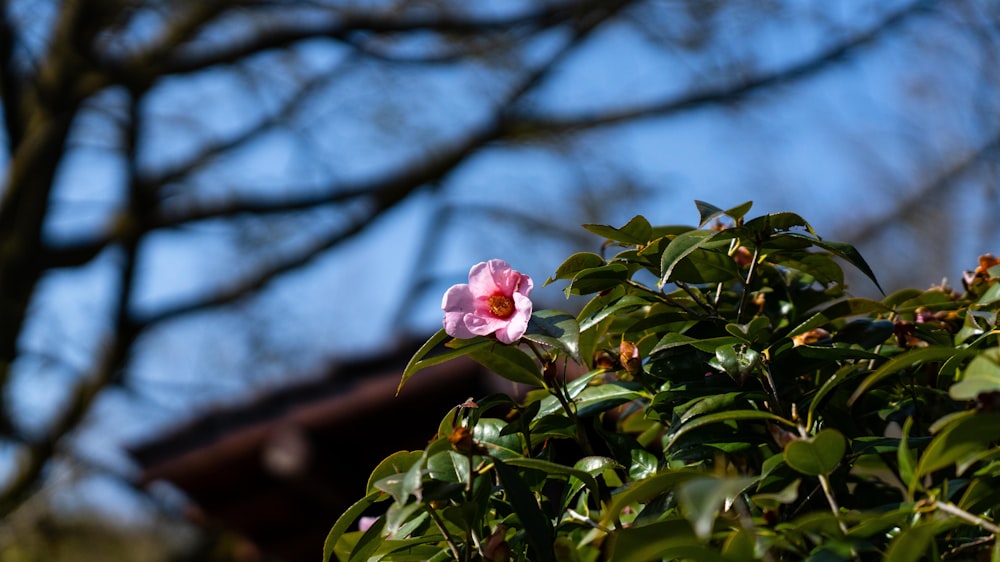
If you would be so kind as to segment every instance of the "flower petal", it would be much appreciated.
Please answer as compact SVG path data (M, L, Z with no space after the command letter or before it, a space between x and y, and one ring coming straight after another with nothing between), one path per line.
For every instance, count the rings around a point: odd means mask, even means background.
M457 284L447 290L442 300L442 308L445 313L443 323L444 330L449 335L456 338L465 339L472 338L475 334L468 330L465 321L465 316L474 311L476 306L474 298L467 284Z
M506 328L508 324L508 320L498 318L490 314L467 314L463 319L465 328L472 334L485 336Z
M491 260L488 262L480 262L472 267L469 274L469 286L472 294L478 297L488 297L502 291L496 282L496 270L505 268L510 271L510 266L501 260Z

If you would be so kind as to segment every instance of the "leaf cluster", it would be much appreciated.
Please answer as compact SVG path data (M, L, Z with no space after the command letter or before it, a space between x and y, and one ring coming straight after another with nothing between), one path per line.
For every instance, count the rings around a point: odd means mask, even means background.
M511 346L489 339L453 340L440 331L413 357L400 384L427 366L466 356L527 389L521 396L491 395L448 411L426 450L394 453L373 471L365 496L336 522L324 547L326 560L527 560L568 562L670 560L935 560L1000 559L996 520L1000 498L1000 327L1000 266L988 261L966 277L964 295L945 287L901 291L877 300L852 298L845 292L842 262L854 266L878 284L872 269L852 246L821 239L801 216L785 212L746 219L751 203L724 210L698 201L699 225L658 227L639 215L621 227L587 224L616 254L580 253L570 256L547 282L563 282L566 294L590 297L578 315L536 310L525 338ZM350 530L364 513L379 514L367 530Z

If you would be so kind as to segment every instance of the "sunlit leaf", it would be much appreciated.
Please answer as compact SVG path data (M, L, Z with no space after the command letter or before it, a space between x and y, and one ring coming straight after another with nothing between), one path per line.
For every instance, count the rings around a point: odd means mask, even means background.
M596 293L610 289L623 284L628 278L629 272L627 266L621 263L616 262L605 265L582 270L575 275L564 291L567 296L574 294L580 295Z
M601 267L606 263L603 257L595 253L589 252L581 252L573 254L562 263L557 269L553 276L548 278L543 286L547 285L557 280L566 279L571 279L578 273L586 269Z
M856 400L870 388L887 377L907 368L927 362L942 361L959 354L967 355L971 352L948 347L927 347L913 349L892 358L866 377L855 390L848 401L848 405L852 405Z
M323 558L324 562L330 561L337 543L341 538L353 525L358 518L370 507L375 503L382 494L379 490L371 491L363 498L359 500L349 507L336 521L327 536L324 544L323 553Z
M543 386L540 368L530 356L517 347L494 343L493 345L483 346L478 346L472 351L466 353L469 357L496 374L511 381L538 387Z
M846 451L847 443L843 435L835 429L825 429L808 439L794 440L788 443L784 450L784 459L788 465L800 473L812 476L826 475L830 473L838 466Z
M923 476L958 463L985 450L1000 434L1000 413L984 413L969 411L953 417L948 424L940 429L920 456L913 477L914 481L918 481Z
M531 341L563 350L573 359L580 361L579 350L580 328L575 317L564 312L552 310L537 310L532 313L527 330L523 337Z
M648 562L664 560L696 560L700 562L730 562L715 549L704 546L696 535L687 521L680 519L671 519L647 525L630 527L617 531L610 536L610 554L608 559L632 562Z
M949 388L949 395L956 400L974 400L980 393L993 392L1000 392L1000 348L991 348L972 359L964 371L961 380Z
M672 434L664 447L664 451L669 450L676 441L684 434L704 426L717 423L748 421L773 421L793 428L797 427L795 423L784 418L766 411L750 410L732 410L709 414L694 418L681 426Z
M686 482L679 486L677 493L678 501L682 507L685 515L691 523L696 535L703 540L708 538L712 531L715 520L723 504L731 500L742 492L755 482L755 478L751 477L725 478L706 477Z
M646 218L640 215L636 215L630 221L620 228L615 228L607 225L587 224L582 225L585 229L593 233L613 241L620 242L629 245L643 245L649 242L652 238L652 227Z

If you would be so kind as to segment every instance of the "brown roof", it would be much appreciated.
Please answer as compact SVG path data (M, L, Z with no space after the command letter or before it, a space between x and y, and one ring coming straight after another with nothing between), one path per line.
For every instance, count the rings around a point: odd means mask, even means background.
M472 360L458 359L420 371L396 397L403 361L358 362L337 370L338 375L276 391L250 403L208 414L152 441L133 448L130 452L143 468L143 482L166 481L181 489L192 501L194 514L242 533L269 559L316 561L320 555L325 537L338 515L363 495L369 473L384 457L396 451L421 449L434 437L437 426L448 410L467 399L488 393L496 382Z

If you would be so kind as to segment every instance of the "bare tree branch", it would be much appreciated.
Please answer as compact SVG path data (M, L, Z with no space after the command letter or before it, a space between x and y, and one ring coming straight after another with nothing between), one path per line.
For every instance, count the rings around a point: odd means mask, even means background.
M3 0L0 4L0 95L3 105L3 118L8 139L8 152L12 154L20 143L24 127L21 106L21 81L17 74L14 52L17 42L17 37L8 10L7 2Z
M794 82L821 72L854 54L859 50L873 44L917 15L927 13L934 2L929 0L918 0L892 13L870 29L842 42L833 45L804 61L750 78L739 83L710 88L704 90L686 94L678 98L650 103L642 106L617 110L606 110L596 113L559 118L548 118L526 115L519 120L513 121L518 133L524 135L540 134L544 135L610 126L646 118L661 117L700 107L737 102L756 92Z
M574 23L573 36L544 63L525 75L498 107L495 118L467 136L465 140L436 157L429 158L378 181L337 190L333 195L306 197L276 205L244 202L228 209L221 215L218 208L201 218L224 216L234 212L274 212L310 208L322 204L354 198L371 200L372 210L361 220L356 220L347 228L315 241L296 253L287 255L284 259L228 288L206 297L198 297L135 321L138 330L187 314L198 312L234 302L263 287L279 276L307 264L322 253L361 231L371 220L397 205L415 191L428 183L441 180L477 151L491 142L499 140L506 129L504 123L512 107L538 84L600 24L631 3L631 0L619 0L605 6L598 15ZM188 222L196 216L188 213L182 222Z
M896 224L905 217L914 215L935 195L940 195L955 187L960 179L974 167L984 161L991 155L1000 151L1000 133L993 138L948 167L933 179L907 195L905 199L898 201L889 212L882 216L869 220L859 227L839 235L839 237L849 242L856 243L876 237L889 226Z
M89 412L99 393L112 383L116 375L123 367L138 333L130 323L128 311L133 292L136 257L140 236L136 231L132 236L124 240L123 262L119 276L119 288L113 314L113 324L112 335L99 354L92 370L74 390L67 406L62 409L47 435L41 439L27 443L25 459L20 463L11 481L0 493L0 519L9 514L28 498L35 488L48 461L52 459L60 441L76 428ZM130 166L129 173L130 177L129 210L139 218L149 204L148 195L137 181L135 172L137 132L139 124L138 100L133 96L129 121L126 135Z
M137 58L135 62L124 62L125 67L148 66L151 61L163 61L162 65L154 66L160 74L178 74L194 72L216 66L229 64L263 52L286 47L305 40L327 38L350 43L350 34L359 32L392 33L415 31L431 31L477 35L494 30L503 31L523 25L550 25L553 20L564 21L602 4L593 0L582 1L578 0L552 4L524 14L490 18L460 18L447 15L413 16L406 19L397 19L390 15L382 14L353 15L338 21L297 22L273 27L243 42L234 42L228 46L202 51L191 49L183 52L176 49L177 42L161 42L160 46Z

